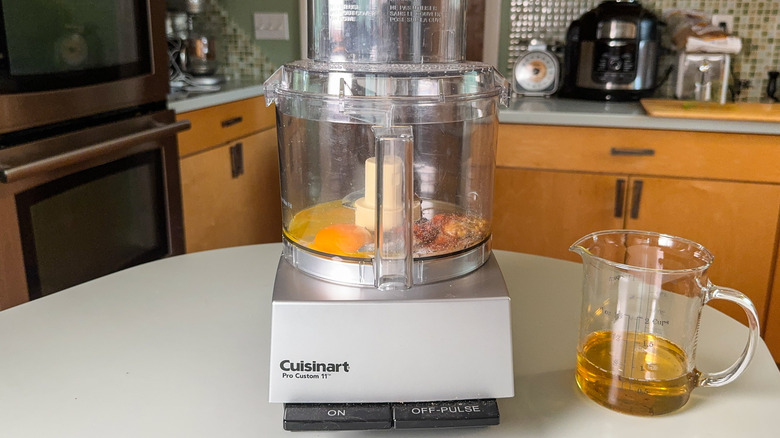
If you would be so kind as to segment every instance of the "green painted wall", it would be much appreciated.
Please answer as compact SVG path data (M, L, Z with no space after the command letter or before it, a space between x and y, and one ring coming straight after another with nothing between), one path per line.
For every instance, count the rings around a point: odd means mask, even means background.
M253 42L258 45L273 64L279 65L301 58L300 47L299 4L298 0L217 0L217 3L225 9L233 21L252 38ZM255 12L288 13L290 39L286 41L278 40L254 40L254 16Z
M498 43L498 65L496 66L499 71L507 77L511 77L511 71L507 66L509 55L511 20L510 0L502 0L500 20L500 31Z

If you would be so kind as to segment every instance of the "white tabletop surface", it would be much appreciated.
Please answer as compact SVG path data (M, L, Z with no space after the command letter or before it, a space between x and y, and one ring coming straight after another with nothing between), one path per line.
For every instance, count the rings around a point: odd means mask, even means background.
M271 290L281 245L270 244L211 251L165 259L113 274L53 295L0 312L0 437L96 437L282 437L291 434L282 429L282 405L267 403ZM459 437L768 437L780 434L780 373L762 342L750 367L737 381L722 388L697 388L686 406L673 414L648 418L615 413L596 404L580 393L573 379L579 310L581 266L574 263L496 250L512 299L516 397L499 400L501 425L481 428L402 431L337 432L305 432L306 437L342 435L346 436ZM744 326L708 307L704 314L698 354L698 369L715 372L729 365L743 347L747 335Z

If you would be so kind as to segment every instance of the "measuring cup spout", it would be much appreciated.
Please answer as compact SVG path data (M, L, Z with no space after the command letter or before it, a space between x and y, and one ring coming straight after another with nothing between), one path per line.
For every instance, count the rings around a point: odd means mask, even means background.
M601 259L598 255L594 254L593 249L598 247L593 243L597 240L597 236L603 233L612 233L612 230L609 230L596 233L592 233L581 238L575 242L569 247L569 251L579 254L582 258L583 262L587 262L596 259ZM620 232L620 230L614 230L614 232Z
M580 255L582 258L584 263L588 258L592 257L588 250L580 246L575 243L575 244L569 247L569 251L573 252Z

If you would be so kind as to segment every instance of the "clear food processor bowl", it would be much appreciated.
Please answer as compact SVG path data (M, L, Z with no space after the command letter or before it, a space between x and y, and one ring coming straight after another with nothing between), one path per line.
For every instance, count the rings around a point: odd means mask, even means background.
M499 103L508 99L508 82L491 66L479 63L401 64L364 64L323 62L304 60L282 66L265 84L266 103L276 105L280 167L285 257L299 269L320 278L341 283L391 288L406 287L458 277L479 267L489 258L492 202Z

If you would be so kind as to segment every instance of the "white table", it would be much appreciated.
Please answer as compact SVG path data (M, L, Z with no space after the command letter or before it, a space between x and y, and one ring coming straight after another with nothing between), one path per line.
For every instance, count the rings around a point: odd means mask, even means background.
M282 246L271 244L202 252L158 261L110 275L39 300L0 312L0 436L17 438L220 437L290 437L282 428L282 406L267 403L271 285ZM685 408L665 416L647 418L615 413L592 402L579 392L573 380L579 311L581 268L579 264L496 250L512 298L516 387L516 397L499 400L501 425L481 428L401 431L340 432L348 436L373 436L390 433L400 436L431 437L477 436L496 437L767 437L780 435L780 373L762 342L751 365L736 382L721 388L697 388ZM743 347L747 329L728 317L708 307L704 315L698 355L699 369L716 372L730 364ZM306 432L306 437L333 436L339 432Z

